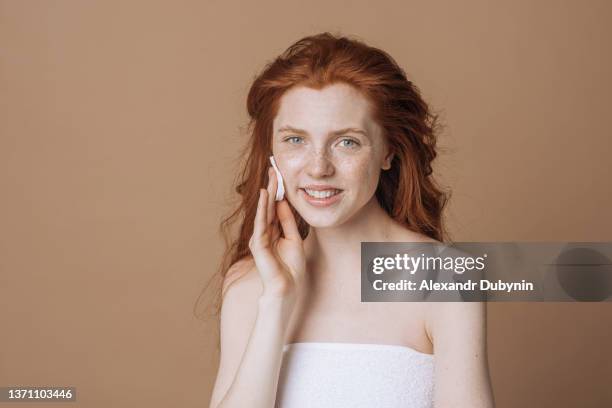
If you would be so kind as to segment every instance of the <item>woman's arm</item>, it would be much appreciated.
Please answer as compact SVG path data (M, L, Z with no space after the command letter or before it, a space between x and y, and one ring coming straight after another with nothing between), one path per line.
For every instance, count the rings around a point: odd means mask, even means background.
M303 242L294 217L288 202L283 199L277 203L270 197L276 189L276 180L272 168L268 168L268 190L260 189L257 210L254 221L254 230L248 245L254 261L243 263L227 273L226 278L229 288L223 300L221 314L221 352L219 372L210 406L214 408L273 408L275 401L285 337L298 293L304 284L306 264ZM238 280L232 279L235 272L239 276ZM244 279L239 278L246 271Z
M262 296L261 282L255 267L251 261L251 269L241 278L231 285L224 296L221 313L220 330L221 350L219 368L210 404L210 408L250 407L257 408L270 408L274 406L282 355L285 333L291 311L291 305L281 298Z
M428 321L428 331L433 339L435 368L434 407L439 408L445 408L449 407L458 408L494 408L494 399L488 369L486 339L486 303L480 302L437 302L431 304L432 308Z

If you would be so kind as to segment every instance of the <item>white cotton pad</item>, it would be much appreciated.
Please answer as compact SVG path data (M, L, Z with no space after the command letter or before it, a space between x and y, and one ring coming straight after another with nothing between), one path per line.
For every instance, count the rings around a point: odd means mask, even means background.
M284 189L284 184L282 176L276 164L273 156L270 156L269 158L277 177L277 189L276 194L275 201L281 201L284 197L285 190Z

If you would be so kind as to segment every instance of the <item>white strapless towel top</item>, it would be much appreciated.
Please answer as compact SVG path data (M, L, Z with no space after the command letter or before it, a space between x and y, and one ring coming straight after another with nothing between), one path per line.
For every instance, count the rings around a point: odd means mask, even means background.
M433 404L434 368L434 355L420 352L408 347L396 345L320 342L309 342L305 343L292 343L284 346L275 408L431 408Z

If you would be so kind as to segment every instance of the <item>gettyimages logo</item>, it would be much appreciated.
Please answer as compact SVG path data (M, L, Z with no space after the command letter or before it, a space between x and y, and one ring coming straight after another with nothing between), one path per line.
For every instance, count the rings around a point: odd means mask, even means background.
M407 243L362 242L361 262L362 276L361 285L362 301L551 301L555 302L564 301L597 302L612 301L612 243L455 243L451 244L429 243Z

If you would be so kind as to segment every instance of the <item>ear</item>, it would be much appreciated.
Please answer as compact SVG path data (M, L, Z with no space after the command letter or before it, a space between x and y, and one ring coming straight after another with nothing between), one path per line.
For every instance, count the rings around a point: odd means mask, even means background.
M382 168L384 170L389 170L391 167L391 163L394 157L394 154L391 152L385 157L384 164Z

